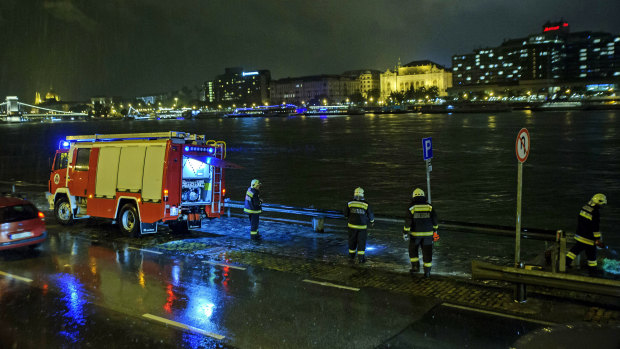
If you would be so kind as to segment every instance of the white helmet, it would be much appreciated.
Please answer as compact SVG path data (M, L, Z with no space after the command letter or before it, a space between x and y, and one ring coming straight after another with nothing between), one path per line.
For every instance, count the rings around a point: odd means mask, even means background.
M413 191L412 196L413 198L418 197L424 197L425 195L424 191L422 189L418 188L417 188Z
M607 204L607 200L605 195L600 193L597 193L591 198L590 203L592 203L600 206L605 205Z
M251 188L256 188L260 185L261 185L260 181L257 179L253 179L251 182Z
M362 197L364 196L364 192L363 188L359 187L357 187L354 191L354 196L355 196L358 197L356 196Z

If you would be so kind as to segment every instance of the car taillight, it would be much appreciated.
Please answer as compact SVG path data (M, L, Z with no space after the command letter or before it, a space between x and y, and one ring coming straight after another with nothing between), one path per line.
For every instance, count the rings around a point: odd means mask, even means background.
M43 212L39 211L38 213L38 217L42 219L46 217L45 216Z
M168 189L164 189L163 191L164 199L165 202L168 201Z

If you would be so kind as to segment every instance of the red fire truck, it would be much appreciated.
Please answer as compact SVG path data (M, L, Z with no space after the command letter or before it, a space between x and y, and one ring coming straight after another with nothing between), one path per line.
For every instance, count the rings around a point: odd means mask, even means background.
M224 176L226 145L223 141L206 140L205 136L175 131L171 132L69 136L61 141L55 155L48 185L47 198L57 220L67 226L77 219L92 217L110 218L117 222L121 231L129 236L138 237L144 234L157 232L158 223L167 223L173 232L181 232L200 227L202 218L220 216L225 195Z

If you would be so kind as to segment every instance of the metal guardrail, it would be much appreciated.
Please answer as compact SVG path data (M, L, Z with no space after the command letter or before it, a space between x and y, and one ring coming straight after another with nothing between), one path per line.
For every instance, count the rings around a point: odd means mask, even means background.
M589 293L616 297L620 297L620 281L589 277L560 273L556 273L544 271L530 270L512 267L498 266L489 263L478 261L472 261L472 278L482 280L500 280L514 283L518 285L525 284Z
M325 210L310 208L303 208L297 207L278 204L268 204L264 203L262 206L262 211L269 212L274 212L287 214L300 215L311 217L321 218L340 219L344 219L343 213L341 211L329 210ZM231 208L244 209L244 202L240 201L235 201L227 199L223 206L227 208Z
M479 233L504 236L511 237L515 237L515 227L453 221L444 220L439 222L440 228L450 230L457 230L461 232ZM262 210L266 212L271 212L306 216L315 219L333 219L344 220L345 218L342 211L318 209L312 208L303 208L278 204L262 204ZM528 228L522 228L522 238L546 241L558 241L560 231L546 229ZM403 217L389 216L375 216L375 221L387 223L402 224L404 223ZM227 198L223 206L227 208L244 209L244 201L234 201Z

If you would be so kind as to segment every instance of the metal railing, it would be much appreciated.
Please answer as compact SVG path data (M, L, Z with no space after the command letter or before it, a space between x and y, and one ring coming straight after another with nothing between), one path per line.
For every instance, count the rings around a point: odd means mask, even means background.
M500 280L515 283L517 286L526 284L596 294L616 297L620 297L620 281L560 273L556 273L544 271L528 270L521 268L502 266L497 266L489 263L478 261L472 261L472 279L489 280L487 279ZM521 291L521 301L525 300L525 287Z
M500 236L515 237L515 227L464 222L444 220L440 220L439 224L442 229L470 233L479 233ZM304 208L278 204L268 204L266 203L262 205L262 211L310 217L314 220L322 220L327 219L344 220L345 218L342 211L311 208ZM527 239L555 242L559 241L562 231L546 229L532 228L522 228L522 238ZM376 215L374 220L377 222L400 224L404 223L403 217ZM228 210L228 214L230 217L230 209L244 209L244 201L237 201L226 199L224 205Z

